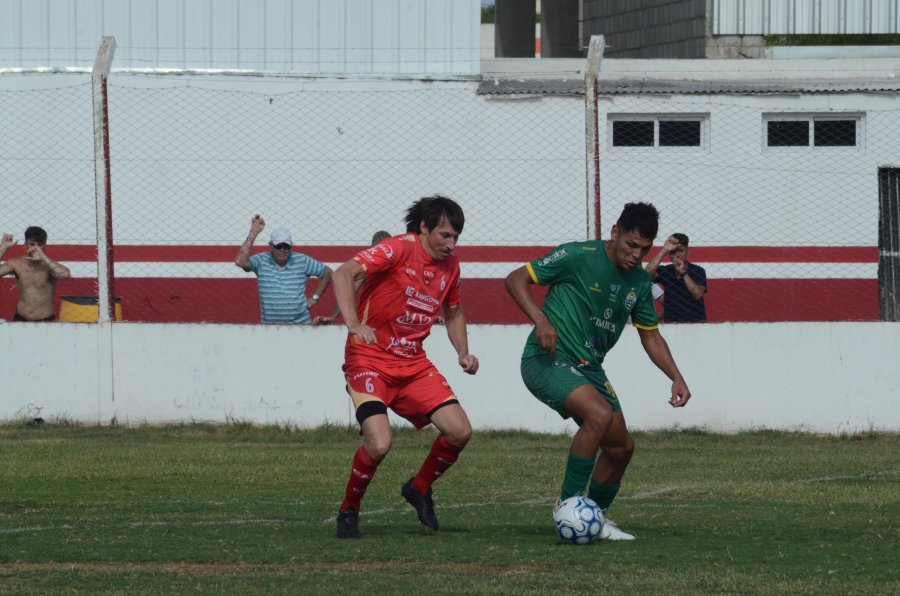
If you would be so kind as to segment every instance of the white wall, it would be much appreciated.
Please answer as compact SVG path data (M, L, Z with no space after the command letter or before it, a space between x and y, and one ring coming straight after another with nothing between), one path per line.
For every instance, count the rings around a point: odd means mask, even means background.
M240 420L261 423L290 423L305 427L326 423L354 423L340 370L345 335L342 327L293 327L117 323L112 326L114 396L108 397L99 371L108 370L101 339L110 328L84 324L9 324L0 324L0 349L4 356L5 377L0 402L0 419L65 418L90 423L145 423ZM790 323L786 324L740 324L670 325L662 328L694 396L687 408L675 410L667 405L669 382L645 357L635 332L628 330L606 363L609 376L621 399L632 430L699 427L720 433L763 428L839 433L873 430L900 431L900 323ZM448 377L476 428L516 428L553 432L575 428L530 396L519 378L518 359L529 328L521 326L470 326L470 347L481 360L481 371L472 378L458 370L454 353L440 327L426 345L433 360Z

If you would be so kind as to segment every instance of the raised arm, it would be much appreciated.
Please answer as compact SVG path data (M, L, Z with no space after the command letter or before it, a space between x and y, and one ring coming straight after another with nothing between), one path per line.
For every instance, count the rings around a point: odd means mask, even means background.
M639 334L643 348L653 362L672 382L670 404L674 407L683 407L692 396L675 362L667 343L657 328L648 330L638 328Z
M458 361L464 372L470 374L474 374L478 371L479 365L478 358L468 352L467 327L461 304L453 306L443 305L443 312L448 336L452 344L458 355Z
M262 232L266 225L264 219L257 213L251 221L251 227L248 235L239 249L235 260L235 264L247 272L251 271L249 263L250 251L253 244L260 233Z
M649 261L645 267L645 270L650 274L651 278L655 280L657 276L658 269L664 257L672 252L679 244L678 240L673 236L670 235L659 252Z
M555 352L557 333L555 328L534 299L530 287L534 282L528 269L524 265L510 273L505 280L505 287L517 305L534 324L536 329L536 334L540 347L547 352Z
M12 234L5 233L0 240L0 259L4 256L8 249L15 244L15 240Z

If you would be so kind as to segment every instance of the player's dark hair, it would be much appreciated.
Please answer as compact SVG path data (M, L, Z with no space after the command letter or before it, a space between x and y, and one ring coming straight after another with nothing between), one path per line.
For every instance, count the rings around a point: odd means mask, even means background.
M45 245L47 241L47 232L39 226L30 226L25 231L24 236L26 242L30 241L34 241L41 245Z
M387 238L391 237L391 234L386 231L383 230L376 232L373 236L371 240L370 246L374 246Z
M686 249L689 245L689 239L687 235L682 233L673 233L672 235L678 242L682 247L683 245Z
M421 221L425 222L426 228L430 231L439 225L444 217L458 234L462 234L465 219L462 208L452 199L438 195L429 197L424 197L413 203L407 211L405 219L407 233L419 233Z
M616 224L619 233L625 233L633 231L637 231L639 235L649 240L654 240L658 232L659 214L657 210L652 204L640 202L635 202L626 204Z

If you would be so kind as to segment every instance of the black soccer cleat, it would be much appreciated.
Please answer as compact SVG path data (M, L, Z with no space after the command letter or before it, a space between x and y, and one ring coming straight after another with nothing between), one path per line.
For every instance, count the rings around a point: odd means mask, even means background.
M418 491L411 486L412 477L401 487L401 494L409 504L413 506L416 511L420 523L427 528L433 531L437 531L439 527L438 521L434 510L434 506L431 489L425 494Z
M361 538L361 534L359 530L359 513L352 507L338 513L336 520L336 530L337 538L342 539L356 539Z

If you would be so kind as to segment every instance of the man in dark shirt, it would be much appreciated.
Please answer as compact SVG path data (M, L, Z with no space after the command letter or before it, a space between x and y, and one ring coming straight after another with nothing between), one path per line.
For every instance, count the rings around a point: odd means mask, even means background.
M663 301L663 321L668 322L703 322L707 321L704 299L707 288L706 272L703 268L688 261L689 247L688 235L676 233L669 236L660 252L644 267L654 281L662 285L665 291ZM672 265L659 265L666 254L671 258Z

